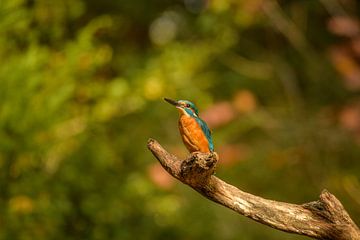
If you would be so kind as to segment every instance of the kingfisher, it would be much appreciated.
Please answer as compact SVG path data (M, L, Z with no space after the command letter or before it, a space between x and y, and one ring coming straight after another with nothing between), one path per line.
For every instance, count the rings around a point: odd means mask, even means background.
M213 140L212 142L211 132L207 125L198 115L198 110L193 102L185 100L180 100L176 101L168 98L164 98L164 100L173 105L178 109L180 114L178 124L179 130L184 144L190 153L197 152L202 152L206 153L214 151Z

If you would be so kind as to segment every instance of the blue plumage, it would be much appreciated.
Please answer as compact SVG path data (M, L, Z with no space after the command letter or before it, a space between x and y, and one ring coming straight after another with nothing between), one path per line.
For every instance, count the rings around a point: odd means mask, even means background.
M199 124L201 126L202 130L204 133L207 139L209 144L209 148L212 153L214 150L213 142L212 139L211 132L207 125L203 120L198 117L195 117L195 119Z
M179 100L179 102L184 102L184 103L189 105L189 108L185 108L185 110L190 116L194 118L201 127L201 128L207 139L209 144L209 147L210 151L214 151L214 147L212 139L211 132L207 125L205 121L198 117L198 110L195 105L191 102L186 100Z

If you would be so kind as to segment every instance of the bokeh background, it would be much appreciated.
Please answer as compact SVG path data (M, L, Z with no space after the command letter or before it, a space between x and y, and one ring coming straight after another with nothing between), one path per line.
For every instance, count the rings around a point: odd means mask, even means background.
M360 3L355 0L171 0L50 0L0 0L0 239L40 240L57 239L225 239L308 239L268 228L207 200L189 188L172 179L158 164L146 147L147 138L154 137L170 151L182 157L187 155L177 130L177 111L161 99L165 97L194 100L212 131L216 150L221 157L216 175L241 189L267 198L301 204L316 199L324 187L339 198L355 221L360 225Z

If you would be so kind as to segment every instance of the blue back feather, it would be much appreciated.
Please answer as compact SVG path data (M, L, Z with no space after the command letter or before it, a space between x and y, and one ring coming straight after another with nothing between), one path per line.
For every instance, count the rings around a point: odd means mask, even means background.
M209 148L212 153L214 150L213 142L212 139L211 132L206 123L201 119L197 117L195 117L195 119L200 125L207 139L209 144Z

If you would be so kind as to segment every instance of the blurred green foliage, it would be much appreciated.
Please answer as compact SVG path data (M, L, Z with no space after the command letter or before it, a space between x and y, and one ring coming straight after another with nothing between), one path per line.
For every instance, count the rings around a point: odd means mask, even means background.
M213 128L215 145L221 159L217 175L242 189L267 198L298 203L314 200L323 188L327 188L340 199L355 221L360 225L360 97L360 70L359 5L355 0L337 1L213 0L156 1L30 0L1 0L0 6L0 198L0 239L261 239L306 239L277 231L251 221L209 201L166 175L146 148L147 138L153 137L182 157L186 154L177 131L175 110L161 100L164 96L193 100L205 114L205 118Z

